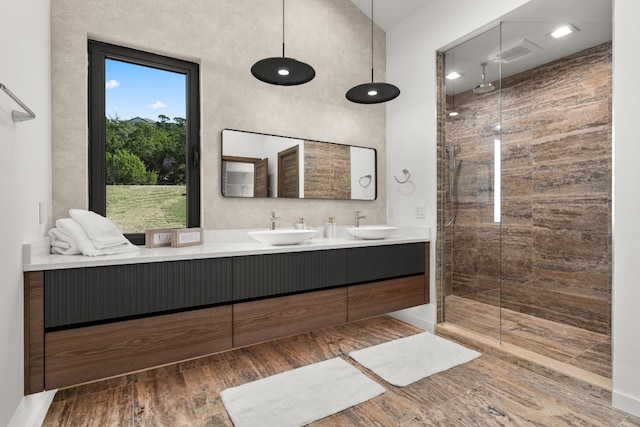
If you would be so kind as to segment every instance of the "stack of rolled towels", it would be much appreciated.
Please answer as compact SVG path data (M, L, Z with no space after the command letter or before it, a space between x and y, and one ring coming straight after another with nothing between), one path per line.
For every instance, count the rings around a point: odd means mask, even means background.
M111 255L128 253L138 251L137 247L128 241L117 226L109 219L94 212L80 209L70 209L70 218L61 218L56 221L56 227L49 230L49 234L51 242L51 253L56 254L70 255L81 254L88 256Z

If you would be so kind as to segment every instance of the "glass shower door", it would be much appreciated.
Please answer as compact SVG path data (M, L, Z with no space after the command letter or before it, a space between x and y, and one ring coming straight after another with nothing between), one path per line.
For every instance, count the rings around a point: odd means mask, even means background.
M440 255L441 302L443 321L495 339L501 339L501 279L502 275L501 256L501 94L500 29L499 25L470 40L443 53L443 78L446 94L442 94L445 107L441 123L440 156L440 234L442 247Z

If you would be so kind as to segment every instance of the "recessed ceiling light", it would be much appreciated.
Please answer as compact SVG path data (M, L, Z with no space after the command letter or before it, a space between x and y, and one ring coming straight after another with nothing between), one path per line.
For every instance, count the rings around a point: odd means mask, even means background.
M551 33L550 34L551 37L555 39L560 39L558 38L564 37L577 31L578 31L578 29L569 23L568 25L564 25L558 28Z
M454 117L458 116L459 113L455 111L451 111L449 114L450 117Z
M446 79L450 80L454 80L459 78L463 75L455 71L452 72L446 75Z

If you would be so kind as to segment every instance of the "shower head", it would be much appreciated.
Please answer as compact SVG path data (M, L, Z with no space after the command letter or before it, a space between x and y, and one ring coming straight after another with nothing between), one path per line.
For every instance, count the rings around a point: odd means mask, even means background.
M485 72L485 68L487 64L487 62L483 62L482 64L481 62L482 72L482 83L473 88L473 92L476 94L483 94L494 91L497 88L490 82L486 83Z

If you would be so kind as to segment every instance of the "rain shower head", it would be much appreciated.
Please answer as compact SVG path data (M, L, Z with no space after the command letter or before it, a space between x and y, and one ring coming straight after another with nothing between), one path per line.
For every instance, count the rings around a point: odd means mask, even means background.
M476 94L483 94L494 91L497 88L490 82L486 83L485 72L485 68L488 62L484 62L480 64L482 68L482 83L473 88L473 92Z

